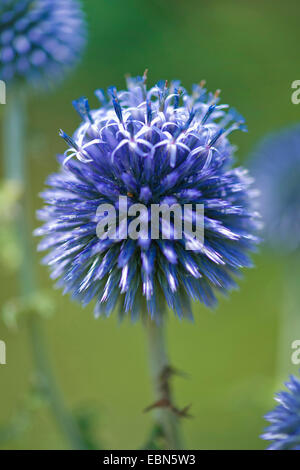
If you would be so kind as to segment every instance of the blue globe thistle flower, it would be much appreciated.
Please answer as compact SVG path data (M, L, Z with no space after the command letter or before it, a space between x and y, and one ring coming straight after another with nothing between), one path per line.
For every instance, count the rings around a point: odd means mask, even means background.
M300 124L296 124L264 138L253 153L252 157L253 161L252 165L254 174L257 182L257 186L260 191L260 209L264 222L264 231L265 239L271 246L286 252L292 252L300 249L300 189L299 185L300 177Z
M273 411L268 413L264 418L272 424L266 428L265 432L261 437L266 440L273 441L268 448L270 450L300 450L300 379L292 375L291 374L289 382L284 383L288 390L289 391L283 391L278 393L275 398L279 404Z
M77 0L1 0L0 11L0 78L9 84L18 81L32 82L41 84L50 83L60 79L68 68L76 63L85 42L86 27L80 4Z
M59 172L49 177L47 181L48 189L42 193L46 206L37 215L45 224L34 233L43 237L38 249L49 251L43 262L51 267L52 278L59 278L57 286L61 287L84 305L96 298L95 315L110 314L119 302L120 316L129 311L133 320L146 310L159 322L167 304L178 316L192 318L190 299L199 300L210 308L216 304L216 290L225 293L236 286L233 278L241 268L252 264L247 252L253 249L258 240L255 234L258 226L257 215L252 206L255 193L252 187L252 180L245 169L232 167L234 149L227 138L234 129L245 130L244 119L234 110L218 104L218 94L207 93L203 83L194 86L191 96L175 81L170 84L162 81L148 91L146 87L146 74L142 77L128 78L126 91L117 91L115 87L109 88L107 96L103 90L97 90L96 94L102 105L99 109L91 111L86 97L73 102L83 121L72 138L60 131L69 148L58 160L63 163ZM149 207L153 203L192 205L191 219L195 217L195 204L204 204L204 245L194 240L193 250L185 250L185 243L192 240L189 233L184 233L183 239L163 239L161 226L158 241L144 233L136 240L99 239L95 233L100 216L96 214L99 204L110 203L118 213L119 195L127 195L130 204L139 202Z

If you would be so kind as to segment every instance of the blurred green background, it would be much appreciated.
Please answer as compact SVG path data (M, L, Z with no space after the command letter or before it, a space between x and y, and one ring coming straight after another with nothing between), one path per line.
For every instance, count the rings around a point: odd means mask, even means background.
M250 133L234 133L232 139L238 146L237 159L244 163L253 146L265 133L300 119L300 107L291 103L291 82L299 78L300 1L234 0L217 0L209 2L198 0L84 0L89 28L89 42L84 58L80 65L58 90L30 99L28 158L33 225L38 226L33 211L42 205L37 194L42 190L46 176L57 169L55 155L65 150L65 144L58 136L59 127L71 135L80 121L71 104L72 100L82 95L89 97L92 106L97 104L94 89L114 84L121 89L124 85L124 75L129 72L133 75L142 74L145 68L149 68L148 80L152 85L159 79L179 78L187 89L194 83L206 78L208 90L222 89L222 101L236 107L246 118ZM268 254L263 247L255 257L256 268L245 272L240 291L233 293L229 299L222 300L214 313L199 305L194 306L195 324L183 323L169 315L168 338L171 360L175 366L189 374L189 379L175 378L174 386L177 405L184 407L191 402L193 419L182 421L187 449L259 449L267 445L258 438L265 424L262 415L273 406L272 395L277 386L277 357L281 307L287 260L279 256ZM95 436L105 449L140 448L150 429L152 417L141 412L152 400L152 391L148 373L145 335L141 325L119 324L114 316L106 320L93 319L92 306L83 309L53 289L56 305L55 314L44 322L52 363L69 408L75 410L87 406L95 417ZM0 338L7 343L7 365L0 366L0 426L9 421L21 407L32 379L32 364L26 329L21 325L17 331L8 330L0 319ZM29 427L14 440L0 444L2 448L34 449L65 448L69 445L58 430L48 408L43 408L34 417ZM0 272L1 304L16 294L15 277L3 268ZM52 289L46 268L39 265L39 256L35 255L40 287ZM288 349L284 359L287 372L291 369ZM300 339L300 330L294 338Z

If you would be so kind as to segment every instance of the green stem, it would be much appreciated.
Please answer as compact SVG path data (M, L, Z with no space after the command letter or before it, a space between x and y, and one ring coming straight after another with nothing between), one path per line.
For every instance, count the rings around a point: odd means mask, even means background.
M300 259L299 255L294 255L294 257L289 259L287 269L285 270L284 277L283 300L280 314L279 327L279 333L277 359L277 379L279 383L286 381L289 374L294 373L298 370L299 366L292 363L292 355L293 351L292 346L293 341L300 339L300 324L299 309L300 295L299 288L300 266Z
M162 401L172 406L172 396L168 377L164 378L164 374L170 367L166 349L163 324L158 325L153 321L150 320L146 325L149 348L150 370L154 388L155 400L157 403ZM170 406L164 406L156 408L156 420L163 432L168 449L183 449L179 429L179 419Z
M25 151L24 147L26 123L25 124L26 109L26 97L22 90L15 89L9 94L5 112L5 117L3 125L4 162L4 167L5 175L7 179L16 181L20 184L24 184L25 168Z
M21 89L15 89L9 94L6 107L3 131L4 153L4 174L6 179L15 183L21 190L22 197L16 219L16 230L20 247L22 251L22 258L19 273L19 287L21 295L25 297L33 295L37 291L37 286L34 268L32 244L28 210L28 195L27 191L29 186L26 170L25 140L26 128L26 95ZM29 321L29 333L32 345L33 358L40 384L46 386L47 394L52 411L62 431L68 438L72 448L77 449L85 448L79 429L71 414L67 412L53 376L44 345L43 333L37 315L32 315Z
M22 258L19 273L19 285L21 296L28 296L34 293L36 283L33 262L31 238L29 236L29 214L27 214L28 204L28 197L26 185L27 178L26 171L25 158L26 158L24 145L26 128L26 96L22 91L15 89L8 97L8 102L6 106L3 130L4 156L4 173L6 180L13 182L20 192L21 198L16 219L16 232L18 243L22 250Z

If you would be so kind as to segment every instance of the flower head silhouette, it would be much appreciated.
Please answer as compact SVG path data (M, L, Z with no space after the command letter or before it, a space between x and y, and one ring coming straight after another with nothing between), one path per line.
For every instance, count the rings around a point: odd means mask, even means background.
M300 249L300 190L299 186L300 176L300 124L296 124L264 138L253 153L252 157L253 161L252 165L254 174L257 182L257 186L260 191L260 210L262 214L264 222L264 230L265 240L272 246L285 252L293 252Z
M8 83L27 82L42 85L52 83L63 77L66 70L76 63L85 42L86 27L80 4L77 0L2 0L0 7L0 78Z

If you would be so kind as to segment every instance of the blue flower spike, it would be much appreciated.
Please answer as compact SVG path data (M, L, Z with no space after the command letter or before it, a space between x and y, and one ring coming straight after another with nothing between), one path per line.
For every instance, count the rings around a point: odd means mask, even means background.
M84 305L95 300L95 315L109 315L118 305L121 318L128 313L134 321L147 312L158 323L169 307L181 318L192 319L191 300L198 300L211 309L217 304L217 292L225 294L236 286L235 279L241 269L253 265L248 254L255 249L258 242L259 217L254 207L256 193L253 187L253 180L245 169L234 166L234 148L229 139L230 132L241 124L242 118L238 115L238 123L234 121L236 113L219 103L219 91L214 94L207 93L203 83L194 87L190 96L177 80L173 82L162 81L147 90L147 74L141 77L127 77L127 90L119 91L114 87L109 88L106 95L101 88L95 92L101 103L100 108L91 110L85 97L73 103L83 121L71 138L61 133L69 148L59 159L62 168L47 180L48 188L41 194L46 205L37 213L44 225L36 230L36 235L43 237L38 249L49 252L43 262L50 267L52 279L57 279L57 286ZM97 225L103 216L96 211L101 204L112 205L118 218L123 210L120 196L126 196L129 209L134 204L145 204L148 212L152 204L177 204L181 207L188 203L190 210L181 217L195 221L195 204L204 205L204 244L192 239L190 232L184 231L181 239L176 238L176 228L171 222L170 239L165 238L166 228L161 224L158 238L152 239L148 224L135 240L125 237L100 239L97 235ZM122 218L117 234L127 233L130 217ZM187 242L192 242L192 249L186 249Z
M275 395L275 399L279 404L274 410L265 415L265 419L271 423L266 429L261 438L272 442L268 448L268 450L300 450L300 378L291 375L288 382L284 383L288 391L282 391Z

